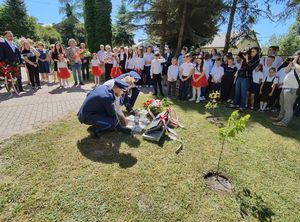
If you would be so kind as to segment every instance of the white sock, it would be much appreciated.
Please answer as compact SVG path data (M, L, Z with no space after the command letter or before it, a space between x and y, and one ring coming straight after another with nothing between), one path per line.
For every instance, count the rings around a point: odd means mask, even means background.
M201 95L201 88L197 88L197 101L200 101Z
M261 101L260 104L260 110L263 110L263 106L264 102Z
M189 100L195 100L196 96L196 88L194 86L192 89L192 94L193 94L191 99Z
M263 105L263 110L265 110L268 104L268 103L265 102Z

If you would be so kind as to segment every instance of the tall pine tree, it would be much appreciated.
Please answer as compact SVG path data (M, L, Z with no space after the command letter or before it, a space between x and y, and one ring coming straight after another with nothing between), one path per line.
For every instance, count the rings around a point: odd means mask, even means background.
M84 15L85 27L87 38L87 43L90 50L94 52L98 50L100 44L110 44L111 46L112 40L112 29L111 18L112 4L110 0L84 0Z
M36 34L35 33L35 21L27 15L26 5L25 4L24 0L6 0L4 3L4 7L2 8L2 12L0 18L1 23L0 28L1 33L6 30L9 30L13 32L15 36L19 37L23 36L29 38L35 38Z
M117 16L117 22L116 20L115 30L113 34L113 41L114 45L120 46L123 45L128 45L130 46L134 44L134 38L133 29L133 25L131 24L131 20L128 13L124 0L122 0L119 9Z

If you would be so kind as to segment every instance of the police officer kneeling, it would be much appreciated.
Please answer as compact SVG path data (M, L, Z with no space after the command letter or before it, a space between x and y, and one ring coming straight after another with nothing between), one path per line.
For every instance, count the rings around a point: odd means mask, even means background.
M78 116L79 121L84 124L89 125L88 131L93 138L99 138L101 132L106 131L111 131L116 130L127 134L131 134L131 129L127 128L127 127L122 125L122 122L124 125L127 123L126 119L119 119L124 118L117 115L115 108L115 98L120 96L128 89L129 85L121 80L116 80L113 86L111 87L104 85L99 86L90 92L83 103L79 111Z

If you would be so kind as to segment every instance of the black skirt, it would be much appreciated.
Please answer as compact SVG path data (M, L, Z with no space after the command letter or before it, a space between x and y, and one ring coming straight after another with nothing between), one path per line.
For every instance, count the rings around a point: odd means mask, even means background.
M263 88L262 89L262 93L260 97L260 100L264 102L268 102L270 98L269 94L272 92L272 88L273 82L264 82Z

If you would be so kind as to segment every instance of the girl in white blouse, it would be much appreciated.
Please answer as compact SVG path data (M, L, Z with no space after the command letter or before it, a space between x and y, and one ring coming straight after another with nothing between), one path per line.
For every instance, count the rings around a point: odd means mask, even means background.
M143 79L144 81L142 73L144 68L145 62L144 64L143 53L143 49L139 49L137 53L137 55L134 59L134 69L141 77L141 78L137 84L140 85L141 85L144 83Z
M135 64L135 60L133 56L133 52L132 48L129 48L128 51L128 55L126 63L126 71L129 72L134 70Z

